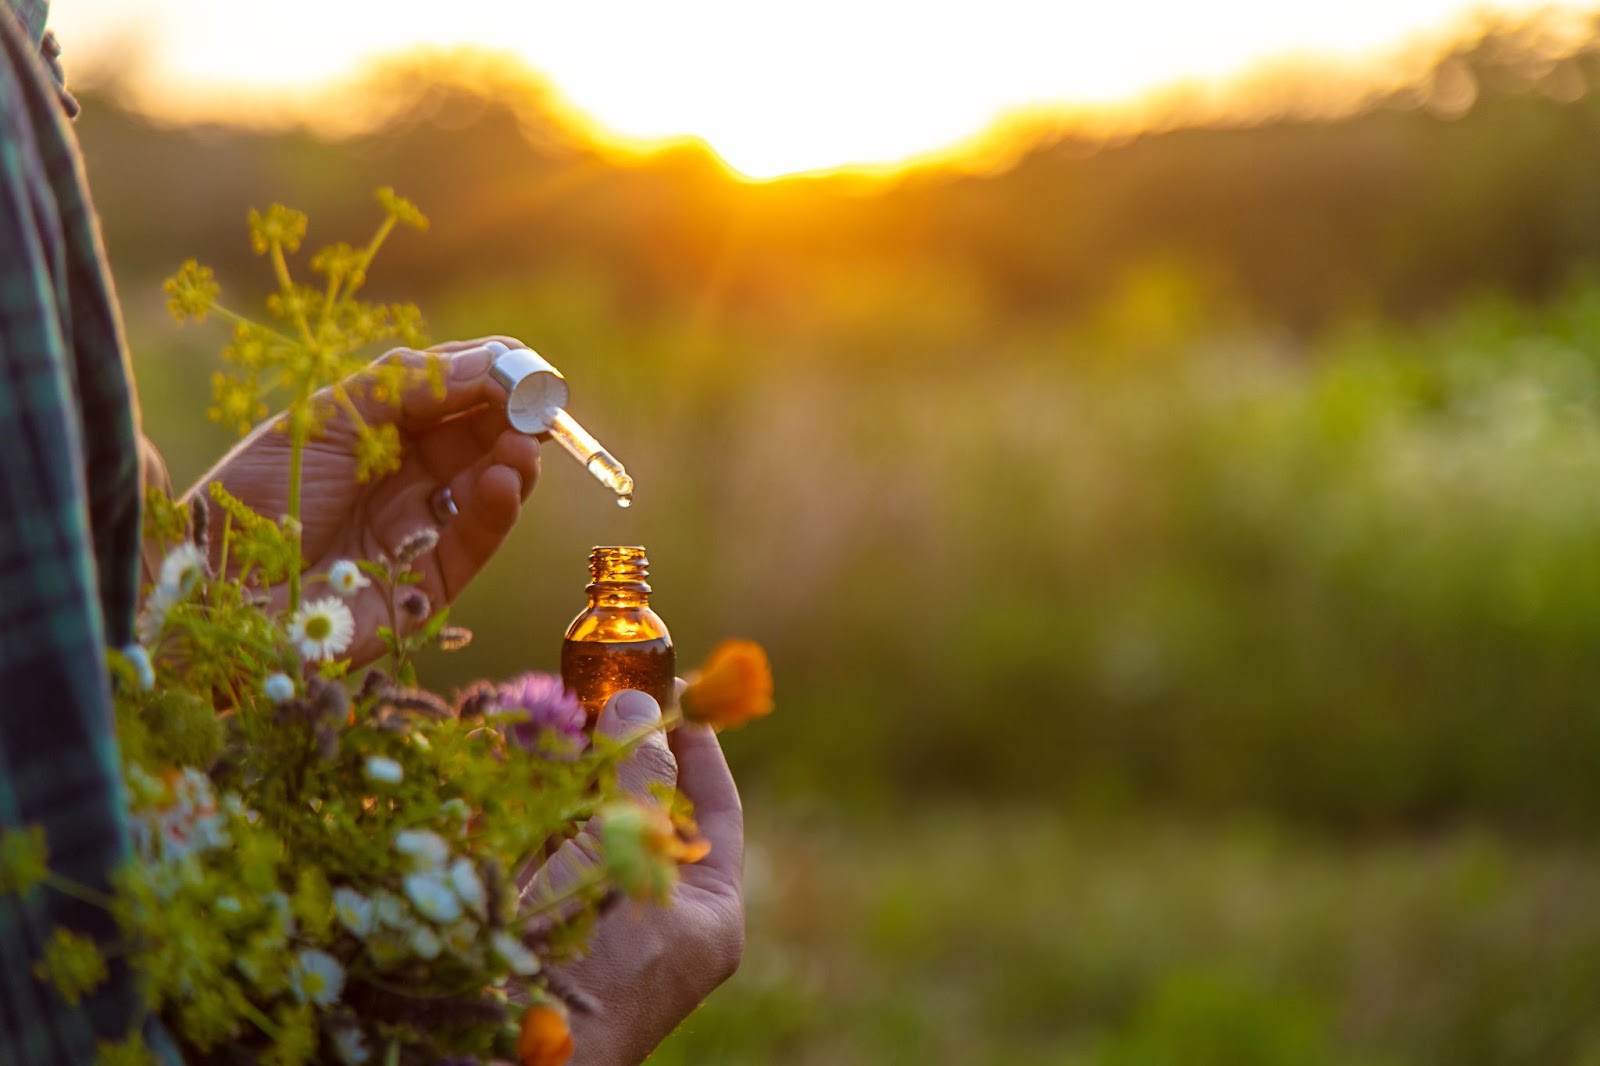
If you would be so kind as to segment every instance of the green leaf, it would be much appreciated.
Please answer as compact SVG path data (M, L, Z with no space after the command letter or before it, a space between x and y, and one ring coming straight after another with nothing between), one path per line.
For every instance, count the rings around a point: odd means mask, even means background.
M362 559L357 561L356 565L361 572L370 578L386 584L392 581L389 569L386 565L375 561Z
M417 639L422 643L429 643L436 639L448 621L449 608L444 608L434 615L416 635Z

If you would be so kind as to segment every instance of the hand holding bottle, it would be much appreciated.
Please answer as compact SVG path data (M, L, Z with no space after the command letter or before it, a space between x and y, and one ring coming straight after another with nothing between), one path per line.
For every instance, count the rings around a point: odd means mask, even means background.
M714 732L707 726L685 723L666 735L659 728L660 708L654 699L638 691L624 691L609 699L597 723L597 732L620 738L650 730L618 770L621 788L642 801L654 803L652 786L675 787L693 802L699 829L711 844L711 852L699 863L683 866L669 906L659 907L625 901L596 924L585 957L563 969L562 976L598 1002L594 1013L573 1015L574 1066L628 1066L640 1062L740 964L744 943L742 808L737 789ZM563 845L534 878L555 893L591 869L596 861L593 835L587 829Z

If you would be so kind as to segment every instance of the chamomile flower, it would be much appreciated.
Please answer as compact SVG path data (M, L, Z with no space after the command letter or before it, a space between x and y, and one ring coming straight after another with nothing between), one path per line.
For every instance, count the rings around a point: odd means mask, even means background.
M452 954L470 964L476 964L480 955L477 943L479 928L479 924L469 919L465 919L448 926L444 932L444 942Z
M456 860L449 869L450 882L456 893L469 909L480 916L484 915L487 903L487 897L485 887L471 860L463 857Z
M371 580L361 572L357 564L351 560L341 559L332 564L327 575L328 582L333 591L345 598L352 598L362 589L370 586Z
M424 873L414 873L406 876L403 883L405 893L420 914L440 924L450 924L462 916L461 901L442 872L431 871Z
M375 909L373 901L360 892L347 886L341 886L334 891L333 898L335 913L338 920L348 931L359 938L366 938L374 928Z
M291 974L291 985L297 997L302 1001L325 1006L337 1000L342 992L345 979L345 970L334 957L318 949L308 949L298 952Z
M411 858L415 869L426 871L444 866L449 857L449 845L439 834L427 829L407 829L396 832L394 844L396 851Z
M329 660L348 649L354 636L355 624L350 609L336 597L325 597L302 606L291 619L287 629L290 640L296 643L305 658L315 660Z
M270 700L276 703L280 703L292 699L295 693L294 681L287 674L280 672L275 672L265 678L262 686L264 695Z
M419 925L411 933L409 944L412 952L418 957L425 960L432 960L440 954L443 948L443 943L440 937L429 925Z
M348 1066L362 1066L370 1060L370 1051L366 1045L364 1036L358 1028L344 1027L333 1030L331 1034L331 1041L340 1060Z
M141 644L130 644L121 649L123 655L134 669L140 689L144 691L150 691L155 686L155 675L153 665L149 653Z
M158 583L146 598L136 622L136 632L141 643L153 646L159 639L165 627L168 612L178 598L177 590Z
M189 594L208 573L209 565L204 552L193 543L183 542L167 553L160 565L158 587L168 589L174 598L180 598Z
M522 976L527 976L537 973L540 968L540 961L520 940L507 931L499 930L494 933L491 939L491 945L495 954L507 964L513 973Z
M404 770L400 763L393 759L385 756L371 755L365 760L364 773L368 780L383 784L398 784L404 779Z

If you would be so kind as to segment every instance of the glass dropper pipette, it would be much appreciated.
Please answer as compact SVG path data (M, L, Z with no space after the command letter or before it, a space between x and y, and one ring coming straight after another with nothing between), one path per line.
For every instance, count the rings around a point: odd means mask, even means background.
M557 369L540 355L527 348L510 348L498 341L487 344L493 359L490 375L508 391L507 414L513 428L529 435L547 433L585 467L593 477L615 493L619 507L630 507L634 483L620 462L601 446L600 442L570 415L566 408L570 395L566 381Z

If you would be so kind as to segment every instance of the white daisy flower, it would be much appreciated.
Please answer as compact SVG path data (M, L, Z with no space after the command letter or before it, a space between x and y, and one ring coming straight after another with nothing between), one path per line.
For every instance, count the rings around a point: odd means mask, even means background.
M154 645L159 639L165 627L167 612L178 598L177 591L158 584L147 597L137 619L136 632L141 644Z
M170 550L162 561L159 572L158 587L167 589L174 599L188 595L209 572L209 564L204 552L191 542L185 542Z
M454 956L474 965L478 962L479 951L477 942L480 925L470 919L465 919L447 926L444 932L444 942Z
M503 930L495 932L490 940L494 951L509 967L513 973L523 976L527 976L537 973L540 968L540 961L518 938Z
M392 929L401 930L407 929L413 924L409 909L399 897L388 891L379 889L373 896L374 916L379 924Z
M365 776L373 782L387 784L398 784L403 780L404 774L403 768L400 763L389 757L372 755L367 757L364 767Z
M450 866L449 875L452 886L459 897L472 911L480 916L485 914L487 899L485 887L473 863L468 858L459 858Z
M364 1037L358 1028L346 1027L333 1030L331 1037L334 1049L340 1060L348 1066L362 1066L370 1060L370 1052L365 1043Z
M420 870L431 870L444 866L450 857L448 843L437 833L424 829L407 829L396 832L394 844L396 851L412 858L414 868Z
M150 691L155 686L155 677L153 665L148 651L141 644L128 644L120 650L135 671L140 689L144 691Z
M441 806L441 811L453 820L459 823L459 827L463 829L470 823L471 810L467 802L457 796L444 802Z
M291 618L287 630L290 640L298 644L301 653L306 659L321 660L332 659L350 646L355 632L354 620L349 608L336 597L326 597L304 604Z
M266 677L263 682L263 693L270 700L276 703L284 702L294 698L295 688L293 680L286 674L281 672L275 672Z
M438 935L431 926L419 925L412 933L410 939L410 947L413 954L425 960L431 960L437 957L443 949L443 943Z
M337 1000L342 992L345 979L344 969L334 957L318 949L306 949L299 952L291 972L291 985L299 1001L325 1006Z
M349 560L341 559L332 564L327 574L328 583L333 590L342 597L349 598L354 596L362 589L368 587L371 583L370 579L363 574L356 563Z
M367 938L374 926L375 911L374 902L358 891L347 886L342 886L334 890L333 899L336 916L341 924L350 932L359 938Z
M456 921L463 915L461 902L442 873L437 871L407 875L403 883L406 894L420 914L439 924L448 924Z

